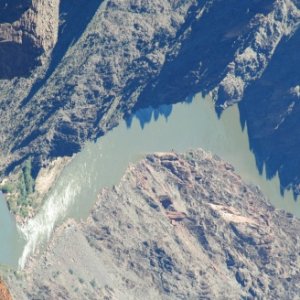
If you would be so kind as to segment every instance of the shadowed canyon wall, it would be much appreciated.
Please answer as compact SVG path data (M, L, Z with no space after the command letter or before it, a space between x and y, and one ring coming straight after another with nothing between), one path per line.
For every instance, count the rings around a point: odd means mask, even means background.
M0 25L0 34L3 40L0 44L3 78L15 78L10 81L0 80L1 93L0 98L0 130L1 168L7 174L29 157L33 158L33 169L37 173L39 168L58 156L71 155L79 151L86 140L95 139L119 123L119 119L142 107L178 102L197 92L212 93L218 115L229 105L239 102L243 124L247 123L252 147L260 169L266 163L268 176L272 176L278 171L284 188L290 186L298 193L299 176L298 171L297 149L300 143L297 127L299 88L297 70L297 52L296 48L300 16L298 0L240 1L236 0L224 1L220 0L199 2L192 0L161 1L115 0L95 1L70 3L66 0L43 2L23 2L24 7L15 2L18 14ZM42 53L55 45L52 55L45 59ZM42 66L37 67L38 56L44 59ZM2 8L8 10L12 8L1 2ZM20 57L18 50L24 57L23 61L11 57ZM60 7L59 28L57 14ZM23 75L28 78L16 78Z

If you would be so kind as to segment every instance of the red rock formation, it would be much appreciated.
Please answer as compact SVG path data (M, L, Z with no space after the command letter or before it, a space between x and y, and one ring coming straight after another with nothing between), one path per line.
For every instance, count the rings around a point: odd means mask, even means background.
M13 299L9 291L4 282L0 279L0 300L13 300Z

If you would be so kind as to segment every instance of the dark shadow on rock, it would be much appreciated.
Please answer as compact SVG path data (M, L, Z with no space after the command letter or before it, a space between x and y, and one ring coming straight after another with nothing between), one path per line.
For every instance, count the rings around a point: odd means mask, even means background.
M22 37L22 43L15 41L13 35L16 33L11 34L9 28L10 24L20 20L23 14L30 8L32 8L32 0L0 0L0 79L7 79L9 80L15 77L26 77L30 76L31 71L40 64L40 56L43 52L42 48L37 44L34 37L29 32L23 32ZM23 25L14 25L14 30L21 30Z
M282 193L285 188L293 186L295 194L299 194L299 188L297 188L300 178L300 157L299 153L300 145L300 86L298 95L296 87L300 85L300 58L299 54L300 36L300 29L289 39L283 40L278 47L271 61L262 77L251 85L247 90L242 101L239 106L242 128L247 124L250 146L255 155L258 169L261 171L265 164L267 178L271 178L278 173L282 187Z
M42 49L35 47L34 42L30 40L30 37L23 37L23 44L12 42L5 42L0 44L0 79L11 79L17 76L20 77L28 77L32 69L40 64L39 57L42 53Z
M149 106L158 107L162 103L176 103L190 95L201 92L204 96L221 82L227 71L227 66L234 58L240 39L246 46L248 40L252 40L254 33L249 32L247 25L252 17L259 12L264 14L269 12L275 0L261 1L244 1L230 0L225 7L222 2L214 2L210 7L207 1L192 8L186 21L185 28L191 28L191 32L182 41L179 53L167 56L166 63L157 78L150 80L141 94L135 107L136 110ZM300 58L299 54L300 36L299 29L294 36L281 42L262 78L258 80L248 87L243 100L239 105L241 126L243 130L247 124L251 149L255 155L258 169L261 174L265 165L267 178L271 180L278 172L280 180L282 193L286 188L293 186L295 195L300 193L300 173L300 157L299 153L300 145L300 96L292 95L290 91L292 87L300 84ZM204 12L203 16L198 19L194 16L207 4L209 13ZM223 98L219 95L216 112L220 118L222 110L218 105L223 103ZM177 37L180 39L181 31Z
M18 160L14 161L10 164L7 167L4 172L5 176L8 176L11 172L15 170L15 168L19 166L27 160L30 156L30 154L28 154Z
M12 23L15 21L19 20L23 13L30 8L32 4L32 0L0 0L0 23Z
M183 28L187 28L191 28L191 32L187 34L187 38L183 38L183 29L178 34L176 41L182 40L179 53L175 55L171 53L167 58L165 64L158 77L149 82L138 100L137 107L147 107L151 105L155 107L169 99L169 103L179 102L190 95L201 91L204 95L218 85L225 75L227 66L234 58L235 53L239 44L238 42L241 38L246 45L248 40L252 38L251 33L247 30L250 19L258 12L267 13L270 9L274 0L241 1L237 0L229 0L226 5L221 1L216 1L211 4L210 1L204 1L191 8ZM206 10L201 18L196 17L204 6Z
M72 44L76 43L83 33L99 7L103 0L91 0L87 1L83 0L62 0L60 4L60 17L61 23L59 29L58 37L58 41L56 45L53 50L50 64L46 73L44 77L36 82L32 87L27 97L22 101L21 106L22 107L28 103L32 98L46 82L53 73L59 64L69 48Z

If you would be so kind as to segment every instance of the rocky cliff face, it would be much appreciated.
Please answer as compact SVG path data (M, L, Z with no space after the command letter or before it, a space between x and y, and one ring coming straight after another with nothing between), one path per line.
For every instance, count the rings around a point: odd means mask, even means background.
M298 71L300 67L300 58L298 54L298 50L300 43L300 31L298 30L294 35L280 43L277 48L269 65L259 81L255 82L246 92L240 106L242 121L247 124L251 146L257 157L257 165L261 170L265 164L268 177L273 177L278 171L283 189L288 186L293 188L296 195L300 193L299 184L299 177L300 159L297 153L300 146L299 136L300 132L299 120L300 106L299 108L300 90L300 75Z
M227 2L227 6L221 1L206 2L204 11L199 7L186 21L186 33L181 36L180 47L176 47L170 53L158 77L145 88L138 103L141 105L160 102L167 98L171 102L187 97L191 93L200 91L205 94L212 92L216 105L216 111L220 114L227 106L238 102L241 115L241 126L247 125L251 147L256 156L258 168L262 171L265 165L268 177L273 177L278 172L281 182L282 191L288 187L293 189L296 196L299 192L299 173L300 164L298 150L300 146L298 117L299 113L299 59L298 54L300 17L299 12L300 1L233 1Z
M298 0L246 0L185 1L181 0L146 1L130 0L123 1L113 0L70 1L60 0L60 24L57 43L50 58L27 78L1 81L0 109L0 167L7 175L28 158L33 158L33 172L35 176L41 167L57 156L71 155L79 151L86 140L97 138L117 124L120 119L140 107L177 102L196 92L211 93L215 99L218 113L229 105L240 101L243 120L248 125L251 144L256 155L259 167L266 163L270 177L278 171L282 180L283 188L291 186L297 194L298 173L300 161L296 158L300 144L297 132L297 98L298 92L296 50L300 14ZM38 28L56 27L53 16L57 10L57 2L34 2L30 5L37 5L35 10L28 9L22 16L39 16L41 11L45 24ZM37 38L37 44L43 44L42 48L51 48L51 39ZM281 48L285 50L290 63L282 66ZM280 65L281 72L272 71L272 64ZM279 73L282 79L290 78L288 85L279 80ZM47 29L36 32L48 33ZM32 35L44 37L43 33ZM18 61L4 59L13 63ZM8 50L4 55L11 55Z
M6 286L2 280L0 280L0 299L3 300L13 300L9 291Z
M129 167L120 184L114 188L101 191L98 200L87 221L78 224L74 221L69 221L57 229L52 240L45 253L40 257L33 258L27 267L23 278L20 282L12 276L8 281L15 299L195 299L296 299L299 294L299 235L300 221L289 214L274 209L256 187L246 185L234 171L232 166L205 152L198 150L184 154L160 153L149 156L136 165Z
M29 76L30 72L39 64L41 63L40 56L46 53L53 48L57 40L58 22L58 12L59 0L49 1L34 0L18 1L20 0L6 1L2 0L0 3L0 79L11 79L15 77Z

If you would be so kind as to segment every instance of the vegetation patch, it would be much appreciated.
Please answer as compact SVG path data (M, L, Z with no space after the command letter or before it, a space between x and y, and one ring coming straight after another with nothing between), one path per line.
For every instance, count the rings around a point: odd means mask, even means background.
M20 216L24 218L28 217L30 213L34 210L35 206L34 201L35 181L32 175L32 163L31 159L27 159L23 164L20 169L8 179L0 185L0 188L6 199L10 210L14 214Z

